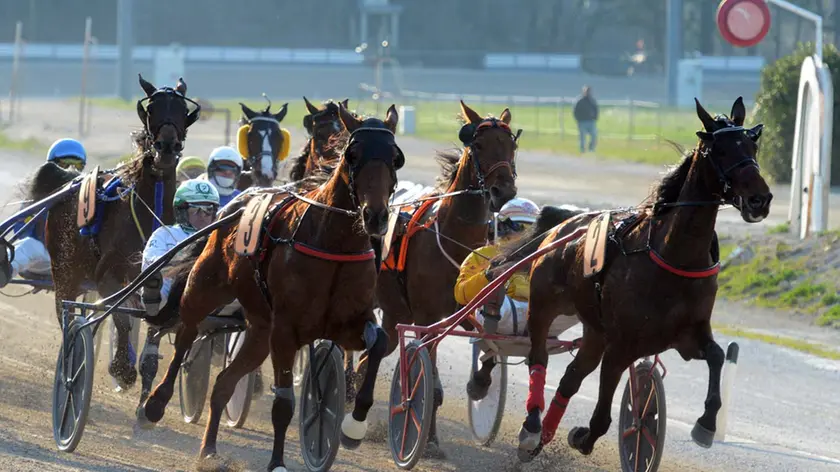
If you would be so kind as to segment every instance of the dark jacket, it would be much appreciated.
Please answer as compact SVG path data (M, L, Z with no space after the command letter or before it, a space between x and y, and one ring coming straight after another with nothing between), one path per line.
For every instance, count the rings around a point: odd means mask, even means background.
M574 109L574 117L576 121L593 121L598 119L598 107L595 99L590 96L583 96L576 102Z

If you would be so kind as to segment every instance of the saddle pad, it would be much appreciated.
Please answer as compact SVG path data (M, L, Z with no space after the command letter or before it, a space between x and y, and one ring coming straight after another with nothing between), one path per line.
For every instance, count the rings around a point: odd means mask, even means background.
M395 231L400 218L400 213L398 209L392 209L389 214L388 227L387 231L381 242L382 246L382 250L381 253L383 257L387 257L390 252L390 249L392 244Z
M96 206L96 200L97 184L99 173L99 164L92 169L92 171L85 176L82 182L78 197L77 220L77 224L80 229L89 225L94 221Z
M583 268L584 276L588 278L598 274L603 269L606 253L606 242L609 230L611 213L608 211L603 213L590 222L586 235L583 258Z
M274 194L264 194L252 198L247 204L238 224L234 247L235 251L239 254L245 256L251 256L255 254L259 244L261 228L262 223L273 199Z
M406 181L400 181L397 188L390 201L390 204L396 206L402 206L410 203L417 199L434 191L434 188Z

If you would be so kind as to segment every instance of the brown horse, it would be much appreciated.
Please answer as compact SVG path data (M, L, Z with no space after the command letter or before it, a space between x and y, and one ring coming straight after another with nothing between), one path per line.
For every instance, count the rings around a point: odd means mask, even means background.
M123 196L97 206L97 221L92 225L100 227L88 236L81 236L76 222L78 198L65 199L49 210L45 245L50 254L57 312L60 318L62 300L73 300L80 295L82 282L93 281L99 294L104 297L116 292L140 273L139 254L143 251L146 239L160 225L174 224L172 202L176 188L175 165L183 148L188 128L198 119L200 108L186 96L187 85L180 79L176 87L158 89L140 76L139 81L147 97L137 103L137 111L144 128L133 134L136 155L130 162L116 170L116 177L120 179L118 192ZM130 320L127 315L113 314L118 336L116 353L109 367L109 372L125 389L136 381L137 374L129 353ZM77 177L79 173L64 170L51 163L44 163L37 172L30 188L31 199L42 200L61 186ZM188 102L196 106L190 112Z
M603 252L584 253L588 236L583 236L537 259L532 265L528 330L530 334L530 387L526 407L528 413L520 432L520 457L530 461L552 439L568 403L588 374L601 364L599 397L588 427L572 428L567 442L583 454L590 454L597 439L608 432L612 399L623 372L638 358L655 355L674 347L685 360L705 359L710 373L704 412L692 430L692 438L703 447L711 447L716 428L715 417L721 405L720 376L725 354L713 338L710 320L716 295L719 252L714 228L719 205L732 204L747 223L761 222L768 214L772 195L760 172L755 158L762 125L744 129L745 107L740 96L731 109L731 119L720 115L713 119L697 101L696 112L705 130L697 132L699 143L680 165L662 179L650 200L638 210L614 213L611 220L597 220L606 247ZM583 324L583 345L566 370L544 419L539 421L544 405L544 385L547 362L546 339L550 324L558 316L577 316ZM597 218L610 217L609 213L576 215L529 244L544 246L578 230ZM600 270L584 276L584 265L599 255L605 262ZM526 249L507 258L510 262L529 253Z
M244 160L243 172L237 185L238 190L244 190L252 186L263 187L271 187L278 176L278 163L287 157L291 138L289 132L281 127L280 124L288 112L288 103L284 104L276 114L270 112L271 101L262 111L254 111L241 102L240 105L243 115L237 135L237 148Z
M373 307L376 273L370 236L384 234L387 228L388 202L396 184L396 172L404 163L404 158L393 138L399 116L392 105L384 121L372 118L361 121L339 105L339 116L350 137L338 166L324 185L301 196L278 189L254 191L224 209L222 217L240 208L252 197L270 194L273 206L269 212L257 258L241 256L234 248L235 227L220 228L211 233L195 263L185 263L190 270L182 296L178 293L179 283L176 278L170 298L180 296L181 325L176 336L176 351L165 376L145 404L145 417L152 422L160 421L174 390L174 383L184 356L197 334L198 324L214 309L238 299L245 310L248 326L244 344L232 363L219 374L211 396L211 408L200 457L215 454L219 420L223 410L240 378L258 367L271 351L275 398L272 414L275 435L273 452L268 470L285 470L283 455L286 431L295 409L291 372L298 348L319 339L332 339L346 349L367 350L369 359L368 375L358 396L353 413L346 416L342 424L342 443L353 448L365 437L367 414L373 403L373 394L378 367L387 347L387 335L376 323Z
M304 116L303 125L309 135L308 139L302 150L300 155L291 159L289 177L291 181L299 181L308 176L317 174L320 168L331 172L340 156L335 147L329 144L332 138L343 132L343 128L338 114L339 104L332 101L326 102L323 108L316 107L304 96L305 105L309 114ZM349 98L339 103L346 109L348 108Z
M377 289L377 300L383 314L383 326L390 337L389 354L397 347L396 324L403 323L427 326L455 312L458 308L452 291L459 272L459 265L471 251L486 244L490 214L516 195L514 158L517 145L516 138L509 126L512 116L508 108L502 112L499 119L491 118L484 119L462 101L461 110L466 122L459 136L466 146L459 155L440 154L439 158L444 166L445 174L439 194L457 194L439 199L439 207L433 216L429 210L436 201L430 200L416 209L403 235L396 238L379 275ZM443 401L443 391L436 376L435 413ZM438 446L434 416L433 417L429 443ZM351 375L346 385L353 385L355 376ZM425 227L433 231L416 231Z

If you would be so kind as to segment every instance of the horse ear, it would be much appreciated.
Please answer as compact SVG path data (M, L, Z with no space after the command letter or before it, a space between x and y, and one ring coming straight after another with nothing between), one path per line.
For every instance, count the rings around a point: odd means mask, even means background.
M460 104L462 113L468 123L472 124L476 124L482 121L481 117L474 110L469 107L460 99Z
M257 114L256 112L252 110L243 103L239 102L241 109L247 120L249 120L249 121L254 118Z
M288 103L285 103L281 108L279 112L275 114L274 113L274 117L279 123L283 120L287 113L288 109Z
M705 130L709 132L715 132L716 128L714 120L706 110L702 106L695 96L696 110L697 114L699 118L703 124Z
M344 107L349 109L349 98L346 98L341 102Z
M142 74L138 74L140 84L147 96L147 97L150 96L156 91L156 87L149 82L144 79L143 80Z
M339 111L339 117L346 130L351 133L360 127L362 123L350 112L339 103L338 107Z
M748 130L748 135L754 142L758 141L761 135L764 126L763 124L759 124L754 127Z
M315 114L319 112L320 110L308 101L308 100L304 95L303 97L307 109L310 115L311 114Z
M512 119L512 115L509 109L510 108L505 108L503 112L501 113L500 118L504 123L509 125Z
M179 79L176 85L175 89L180 93L185 96L187 91L187 86L182 77L179 77Z
M744 105L742 96L739 96L735 101L731 110L730 117L733 122L736 126L743 126L745 120L746 114L746 110Z
M384 123L392 132L396 132L396 128L399 120L399 116L396 109L393 103L388 109L386 113L386 117Z

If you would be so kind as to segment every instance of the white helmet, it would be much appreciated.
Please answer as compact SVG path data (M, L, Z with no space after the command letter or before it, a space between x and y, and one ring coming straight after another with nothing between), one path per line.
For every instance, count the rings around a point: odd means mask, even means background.
M209 156L207 167L207 179L215 185L220 195L226 196L231 194L235 191L237 183L243 169L243 161L242 157L237 150L229 146L222 146L214 149ZM215 172L226 167L232 167L235 173L235 178L218 177Z
M540 208L531 200L524 198L513 198L503 205L498 214L498 219L501 221L508 220L516 222L527 223L531 224L535 223L540 213Z

